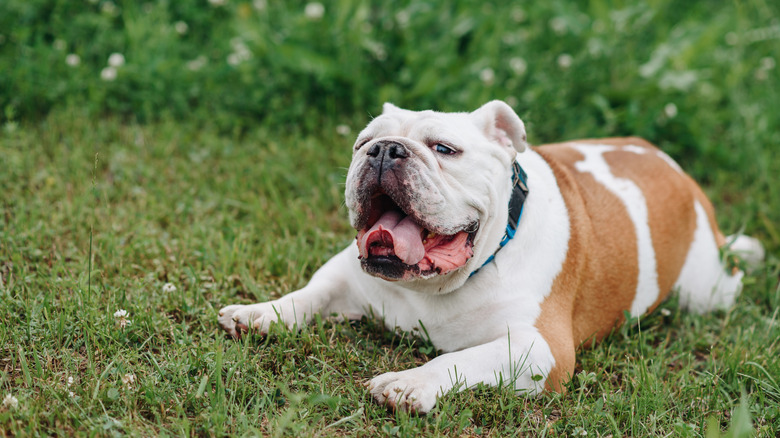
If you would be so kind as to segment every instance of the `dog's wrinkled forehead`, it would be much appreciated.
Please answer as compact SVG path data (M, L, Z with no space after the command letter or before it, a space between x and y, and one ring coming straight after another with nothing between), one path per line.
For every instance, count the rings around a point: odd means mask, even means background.
M521 152L525 149L526 132L523 123L508 105L500 101L492 101L472 113L445 113L428 110L424 111L413 111L399 108L389 103L384 104L382 114L374 119L360 134L357 140L358 144L372 139L389 136L400 136L423 142L447 141L455 144L460 143L478 144L489 142Z
M466 114L460 113L438 113L430 110L417 112L396 108L391 111L387 111L373 120L359 136L363 138L371 137L376 138L391 136L405 137L419 141L440 140L448 140L441 137L467 137L472 136L478 131ZM385 104L386 109L389 104Z

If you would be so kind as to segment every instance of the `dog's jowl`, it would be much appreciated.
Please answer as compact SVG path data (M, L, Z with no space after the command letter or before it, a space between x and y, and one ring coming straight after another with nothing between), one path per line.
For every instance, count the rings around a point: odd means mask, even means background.
M452 389L503 382L531 395L546 390L561 390L574 371L576 348L600 339L622 321L625 311L636 317L652 310L673 290L679 291L681 305L697 313L730 306L741 289L742 272L721 262L720 249L726 245L750 258L761 257L761 244L748 237L726 238L717 227L712 206L696 183L667 155L639 137L586 140L528 147L524 124L507 104L495 100L470 113L413 112L385 104L384 111L361 132L354 145L345 192L350 221L357 233L356 240L317 271L307 286L272 302L227 306L220 311L219 324L233 337L251 329L266 333L271 323L281 322L289 326L310 322L315 313L343 315L355 319L367 314L380 315L387 327L411 330L424 326L435 347L445 352L421 367L378 375L366 384L375 399L394 408L426 413L434 407L437 397Z

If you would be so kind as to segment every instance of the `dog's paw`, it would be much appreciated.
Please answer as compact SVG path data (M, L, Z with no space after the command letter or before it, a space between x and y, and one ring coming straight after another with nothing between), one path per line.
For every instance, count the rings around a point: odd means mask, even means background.
M219 312L218 321L223 330L229 335L235 338L239 338L251 329L258 331L261 334L267 334L270 324L279 321L279 314L273 302L248 305L232 305L222 308Z
M391 372L379 375L365 384L374 398L379 404L388 406L395 410L423 414L433 409L436 403L440 388L433 383L433 379L416 369L399 372Z

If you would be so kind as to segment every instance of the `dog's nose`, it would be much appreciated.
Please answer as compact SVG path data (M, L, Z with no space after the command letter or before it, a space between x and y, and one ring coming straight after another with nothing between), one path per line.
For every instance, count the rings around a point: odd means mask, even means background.
M391 160L405 159L409 157L409 152L403 144L397 142L388 140L384 141L379 141L372 145L367 152L367 155L374 158L383 160L387 158Z

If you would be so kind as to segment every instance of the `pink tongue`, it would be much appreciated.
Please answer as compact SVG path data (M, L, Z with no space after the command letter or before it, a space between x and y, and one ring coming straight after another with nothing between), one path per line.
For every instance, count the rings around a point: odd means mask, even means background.
M366 258L369 254L386 255L395 255L404 263L410 265L417 265L425 255L425 250L421 238L422 228L412 220L410 216L404 217L402 213L395 211L388 211L382 215L378 221L364 234L358 237L358 244L361 257Z

